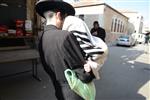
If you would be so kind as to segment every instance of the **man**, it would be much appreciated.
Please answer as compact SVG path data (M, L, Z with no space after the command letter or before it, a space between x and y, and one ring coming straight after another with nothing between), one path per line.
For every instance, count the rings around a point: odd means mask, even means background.
M104 29L100 27L98 21L94 21L93 26L93 28L91 30L91 34L95 36L101 38L105 43L105 40L106 34Z
M75 36L67 31L63 31L61 30L64 20L64 18L68 15L74 15L75 11L73 7L69 4L65 2L56 0L43 0L36 3L36 7L35 8L38 14L41 16L46 19L46 25L45 27L39 43L39 50L41 58L42 63L45 70L47 72L51 79L54 85L56 98L59 100L83 100L83 99L72 91L69 86L65 77L64 72L67 68L69 68L75 71L77 75L78 78L82 81L87 83L92 81L94 77L94 76L90 69L86 73L84 69L85 66L89 66L85 61L83 56L85 55L78 43Z

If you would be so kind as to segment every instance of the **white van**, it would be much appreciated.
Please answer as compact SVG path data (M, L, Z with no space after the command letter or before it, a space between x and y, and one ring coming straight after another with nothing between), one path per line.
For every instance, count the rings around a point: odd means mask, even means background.
M136 42L140 44L145 43L145 34L139 33L133 33L132 36L136 41Z

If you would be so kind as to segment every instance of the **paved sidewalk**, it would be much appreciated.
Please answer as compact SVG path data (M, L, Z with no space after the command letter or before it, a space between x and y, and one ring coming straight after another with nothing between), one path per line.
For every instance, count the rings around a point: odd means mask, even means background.
M134 48L134 49L139 50L142 52L144 53L142 54L137 58L136 57L135 61L147 64L150 64L150 44L148 45L140 44L135 47Z

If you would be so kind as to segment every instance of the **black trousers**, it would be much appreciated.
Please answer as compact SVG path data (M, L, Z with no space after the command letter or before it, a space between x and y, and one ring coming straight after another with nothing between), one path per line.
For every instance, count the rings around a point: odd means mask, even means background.
M65 84L62 84L59 86L54 89L56 89L56 93L55 94L57 98L57 100L85 100L83 98L78 95L73 91L72 91L67 83L63 83Z

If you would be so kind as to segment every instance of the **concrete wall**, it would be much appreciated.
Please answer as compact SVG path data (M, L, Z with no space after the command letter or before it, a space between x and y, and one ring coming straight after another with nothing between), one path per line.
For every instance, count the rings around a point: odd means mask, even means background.
M127 34L128 19L128 18L124 16L118 12L112 9L108 6L105 6L104 13L104 23L105 31L107 32L106 41L109 42L114 42L119 36L123 34ZM116 19L121 22L123 23L124 27L124 28L121 32L119 31L120 32L116 31L112 31L111 29L112 25L112 21L115 19ZM120 26L118 26L118 21L117 23L116 28L118 31L118 27L122 27ZM113 25L114 27L114 22ZM120 31L120 28L119 29Z

